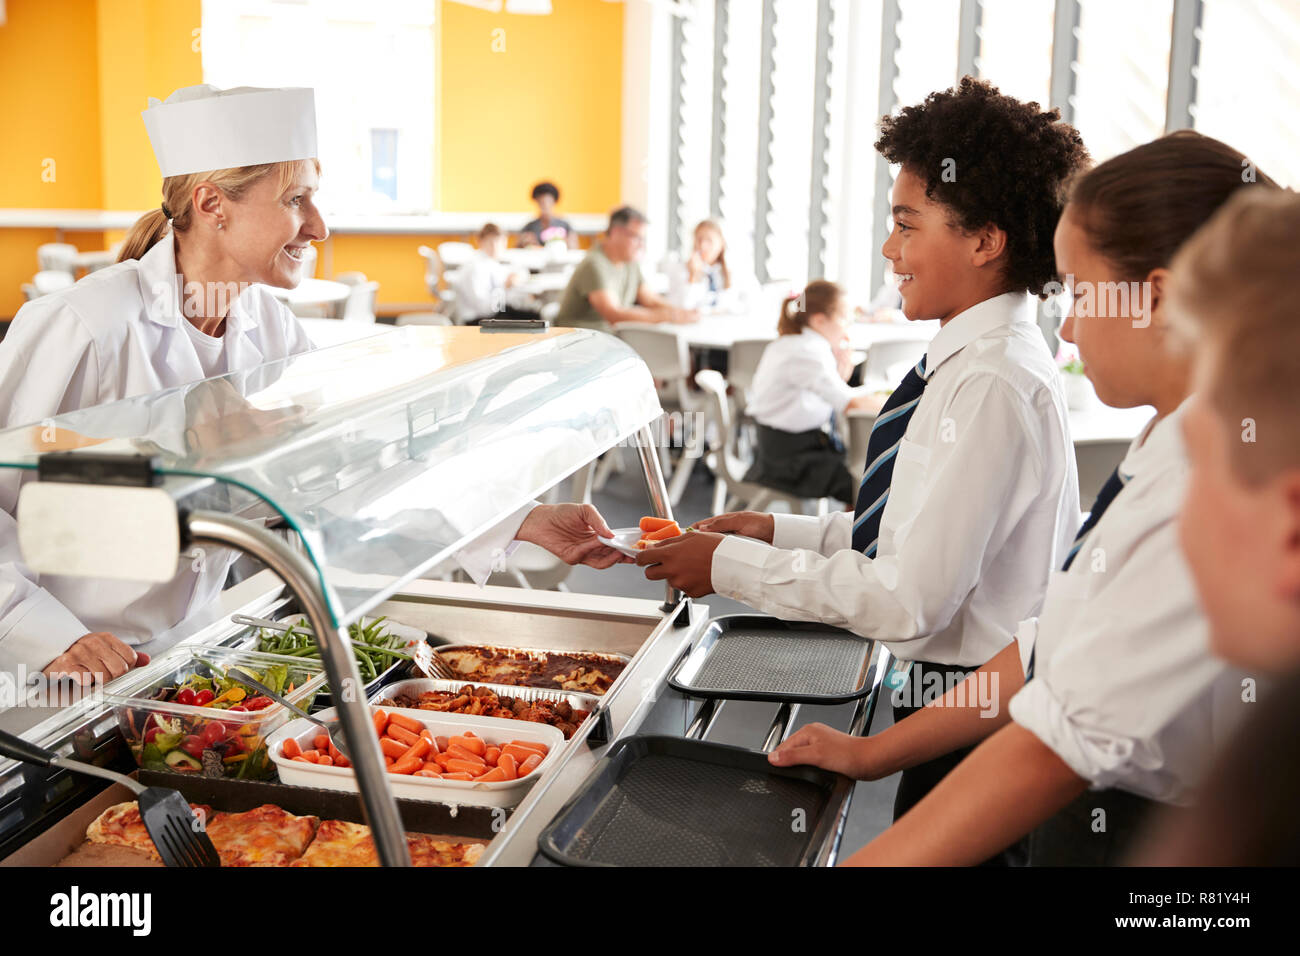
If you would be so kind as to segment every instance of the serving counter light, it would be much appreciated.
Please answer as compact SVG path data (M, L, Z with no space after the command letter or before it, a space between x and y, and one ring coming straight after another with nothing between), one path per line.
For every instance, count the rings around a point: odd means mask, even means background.
M409 327L232 374L67 414L33 425L0 432L0 468L24 470L17 520L24 557L38 572L167 582L192 560L182 550L207 544L232 548L255 557L277 573L301 603L315 631L361 787L365 812L384 865L408 864L406 843L346 630L349 625L610 448L630 440L637 443L652 504L659 515L672 516L648 425L662 414L652 377L637 355L614 337L584 330L485 333L471 328ZM247 514L267 514L291 530L296 549ZM669 606L682 599L670 590Z

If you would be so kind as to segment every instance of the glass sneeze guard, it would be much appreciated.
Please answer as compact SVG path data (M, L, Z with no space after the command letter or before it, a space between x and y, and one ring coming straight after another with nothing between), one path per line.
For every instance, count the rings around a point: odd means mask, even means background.
M0 467L35 470L39 456L52 451L154 455L162 486L177 496L178 506L208 508L226 494L230 507L256 497L283 517L300 537L336 625L353 622L402 584L430 569L606 450L627 439L662 414L653 381L644 363L617 338L588 330L558 329L540 333L485 332L475 328L408 327L227 375L75 412L0 433ZM391 578L383 593L354 583L368 574Z

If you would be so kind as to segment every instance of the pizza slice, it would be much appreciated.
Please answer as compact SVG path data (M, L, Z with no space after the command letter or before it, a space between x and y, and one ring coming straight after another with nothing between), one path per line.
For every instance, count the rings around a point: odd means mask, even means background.
M299 859L315 835L320 819L315 816L296 816L274 805L266 804L242 813L216 813L208 822L206 830L221 858L222 867L286 866Z
M314 840L294 866L311 867L372 867L380 865L370 830L366 825L336 820L325 820L320 824ZM484 847L482 843L456 844L438 840L424 834L406 833L413 866L472 866L482 854Z
M145 852L155 859L160 857L144 824L137 802L131 801L114 805L105 810L88 827L86 835L88 842L93 843L127 847ZM200 804L190 804L200 825L212 817L212 807Z

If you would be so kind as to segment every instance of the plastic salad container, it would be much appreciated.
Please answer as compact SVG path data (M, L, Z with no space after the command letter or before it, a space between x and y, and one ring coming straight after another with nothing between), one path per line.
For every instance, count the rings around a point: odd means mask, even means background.
M320 661L292 659L222 647L179 647L162 657L163 673L155 673L147 686L105 695L115 709L120 729L139 766L149 769L244 779L263 779L275 770L267 752L266 738L292 716L288 710L225 676L229 667L237 667L279 692L300 708L307 709L327 680Z

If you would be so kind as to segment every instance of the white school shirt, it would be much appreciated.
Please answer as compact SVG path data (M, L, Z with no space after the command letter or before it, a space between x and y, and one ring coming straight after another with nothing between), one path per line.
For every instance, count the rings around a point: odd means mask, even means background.
M0 347L0 429L38 422L58 414L189 383L214 375L246 369L312 349L312 343L292 313L263 285L250 285L230 307L221 339L201 335L183 316L177 295L174 241L169 233L138 260L131 260L93 273L69 289L28 303L17 313ZM44 667L88 631L104 630L153 652L162 648L149 643L162 634L174 640L220 593L234 553L218 548L195 570L192 556L182 554L174 579L160 584L35 574L21 559L14 516L22 475L14 469L0 469L0 670L14 673L20 663L30 672ZM458 555L473 578L482 584L532 506L525 508Z
M452 285L455 294L456 316L457 322L462 323L489 316L504 309L504 291L509 269L481 251L476 251L469 261L458 270Z
M805 328L798 334L781 335L764 349L755 373L746 411L760 424L787 432L797 433L826 426L832 412L842 412L849 401L857 392L840 377L831 343L814 329Z
M896 454L890 494L882 515L876 558L851 550L853 512L817 517L776 514L773 546L732 536L724 539L712 556L712 583L717 593L786 619L825 622L882 641L900 658L967 667L983 665L1010 642L1019 621L1039 613L1050 569L1062 564L1079 523L1076 469L1059 373L1035 320L1034 299L1010 292L982 302L951 319L935 336L927 353L927 384Z
M1181 441L1181 408L1144 429L1119 466L1125 486L1083 542L1068 572L1053 572L1041 616L1023 623L1017 635L1024 665L1036 645L1035 675L1010 702L1010 716L1055 752L1073 770L1096 788L1117 787L1144 797L1170 803L1186 802L1199 782L1216 741L1225 737L1248 709L1240 701L1240 674L1211 656L1207 622L1198 607L1195 588L1177 539L1177 517L1188 479L1188 465Z

